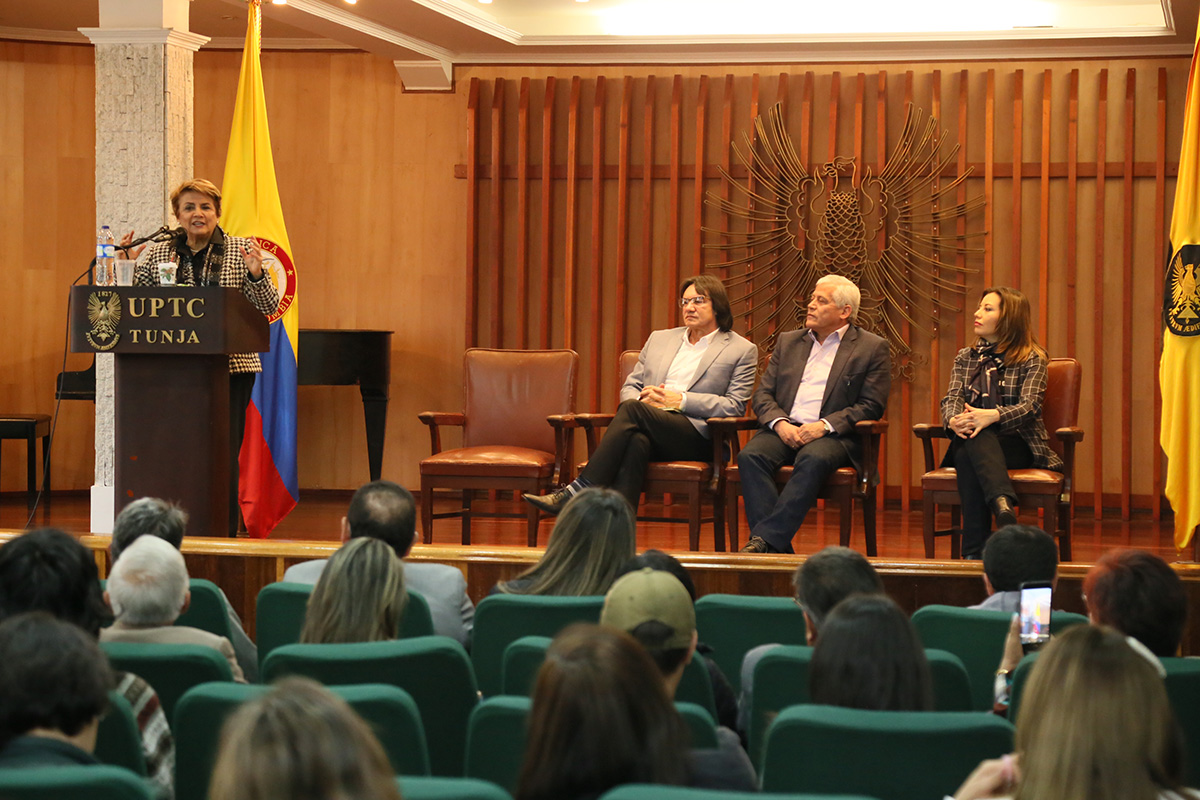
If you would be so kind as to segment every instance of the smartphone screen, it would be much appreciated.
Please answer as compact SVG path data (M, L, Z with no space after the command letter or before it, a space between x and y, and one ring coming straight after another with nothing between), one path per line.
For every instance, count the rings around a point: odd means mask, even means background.
M1020 610L1020 640L1024 650L1028 652L1035 650L1049 640L1052 593L1051 585L1047 582L1028 582L1021 585Z

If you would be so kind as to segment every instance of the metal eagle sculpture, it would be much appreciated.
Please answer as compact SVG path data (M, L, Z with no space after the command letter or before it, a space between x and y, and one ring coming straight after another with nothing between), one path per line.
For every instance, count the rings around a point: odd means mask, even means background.
M722 169L723 178L744 195L743 206L708 193L707 204L746 221L745 231L702 230L723 238L704 247L746 255L707 267L712 270L724 270L733 303L753 301L755 310L748 333L766 356L773 350L776 333L789 329L777 317L787 307L799 322L804 320L807 293L821 276L832 273L844 275L860 287L862 298L857 324L889 340L894 375L911 381L914 365L924 360L901 335L902 318L932 337L936 334L918 319L936 320L933 309L957 312L966 288L954 278L975 270L954 264L954 255L983 253L983 249L966 247L966 240L983 234L983 230L956 233L959 219L984 205L981 195L959 203L952 201L971 169L941 184L936 183L957 156L958 145L943 153L936 120L909 104L901 137L877 177L868 166L861 175L853 157L837 157L809 173L798 156L777 105L755 120L756 140L743 133L744 148L732 143L736 157L747 169L749 179L743 184ZM740 276L728 271L743 266Z

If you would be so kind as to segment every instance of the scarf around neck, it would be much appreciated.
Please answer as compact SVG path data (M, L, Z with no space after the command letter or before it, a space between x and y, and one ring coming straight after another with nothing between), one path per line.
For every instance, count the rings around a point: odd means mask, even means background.
M982 342L971 349L979 361L968 379L967 386L968 396L967 401L972 407L989 409L998 407L1000 383L1000 373L1004 365L1002 354L997 352L995 344Z

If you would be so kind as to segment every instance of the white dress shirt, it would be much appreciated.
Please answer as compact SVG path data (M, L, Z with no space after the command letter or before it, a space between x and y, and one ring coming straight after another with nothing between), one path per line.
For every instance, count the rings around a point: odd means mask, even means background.
M719 329L719 328L700 338L694 345L689 340L689 330L684 330L682 337L682 344L673 359L664 382L665 389L681 392L680 410L686 409L686 390L693 382L701 360Z
M823 343L818 341L812 331L807 332L812 342L810 352L795 399L787 419L798 426L821 420L820 411L830 371L843 337L849 328L848 324L827 335ZM783 417L770 421L770 426L773 430L775 426ZM826 421L825 425L827 432L832 432L832 427Z

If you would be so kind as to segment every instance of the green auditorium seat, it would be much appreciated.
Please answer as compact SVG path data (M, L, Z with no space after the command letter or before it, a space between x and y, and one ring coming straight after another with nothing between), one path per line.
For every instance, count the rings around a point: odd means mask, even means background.
M219 746L219 736L226 719L243 703L257 698L271 690L269 686L228 683L208 683L190 689L179 702L172 725L176 746L175 784L177 800L203 800L207 797L209 782ZM429 775L429 757L419 711L410 695L398 687L382 684L364 684L353 686L334 686L329 689L346 701L368 724L379 739L397 774L424 776Z
M924 800L951 795L981 761L1012 752L1014 731L1012 724L992 714L976 712L914 712L870 711L804 704L783 710L768 729L761 784L764 792L856 793L891 800Z
M601 796L599 800L752 800L763 797L762 794L649 784L629 784L611 790ZM873 800L862 796L839 794L807 794L778 793L770 795L770 800Z
M741 690L741 666L745 654L756 646L773 643L788 645L805 645L806 631L803 613L792 598L709 594L696 600L696 615L699 640L712 648L711 656L731 683L735 693Z
M308 601L313 588L311 584L287 582L276 582L265 586L260 590L256 603L256 632L260 669L271 651L282 645L299 643ZM410 638L433 635L432 617L426 599L415 590L408 590L408 599L398 632L398 638Z
M135 714L126 698L114 690L109 692L109 709L100 720L94 756L103 763L125 768L141 776L147 775L147 768L141 734L138 728Z
M410 694L419 709L429 751L431 773L440 776L457 776L462 774L468 717L478 701L478 692L470 661L461 644L447 637L427 636L390 641L350 644L297 644L280 646L271 652L263 663L262 678L267 684L287 674L303 675L330 686L370 683L384 683L400 687Z
M124 768L108 765L79 765L0 770L0 798L7 800L152 800L153 794L145 779Z
M494 783L475 779L465 778L431 777L426 778L404 777L397 779L404 800L512 800L511 795Z
M604 598L600 596L583 597L532 596L496 594L484 598L476 608L472 640L471 657L483 696L499 695L503 688L502 668L504 653L509 644L522 637L533 635L552 637L565 627L576 622L598 622Z
M691 747L696 748L718 748L715 719L712 713L703 707L694 703L683 701L675 701L675 708L688 727L691 738Z
M190 602L189 608L175 620L175 625L198 628L232 640L232 627L223 598L222 590L210 580L193 578L189 580Z
M695 704L707 710L715 720L717 714L712 684L708 670L701 655L697 653L687 665L675 695L676 700Z
M114 642L102 642L101 646L114 669L132 673L142 678L155 690L167 720L173 719L175 705L188 689L205 682L233 680L229 663L223 655L215 649L201 645L150 644Z
M499 696L485 699L472 711L468 725L464 773L466 777L489 781L510 792L514 792L525 752L528 729L528 720L531 704L530 698L517 696Z
M553 639L543 636L523 636L513 641L505 648L502 665L502 694L511 695L528 696L532 695L538 672L545 659L545 653Z
M969 711L973 709L973 702L971 684L966 668L958 656L945 650L927 648L925 652L930 669L932 686L934 694L934 708L939 711Z

